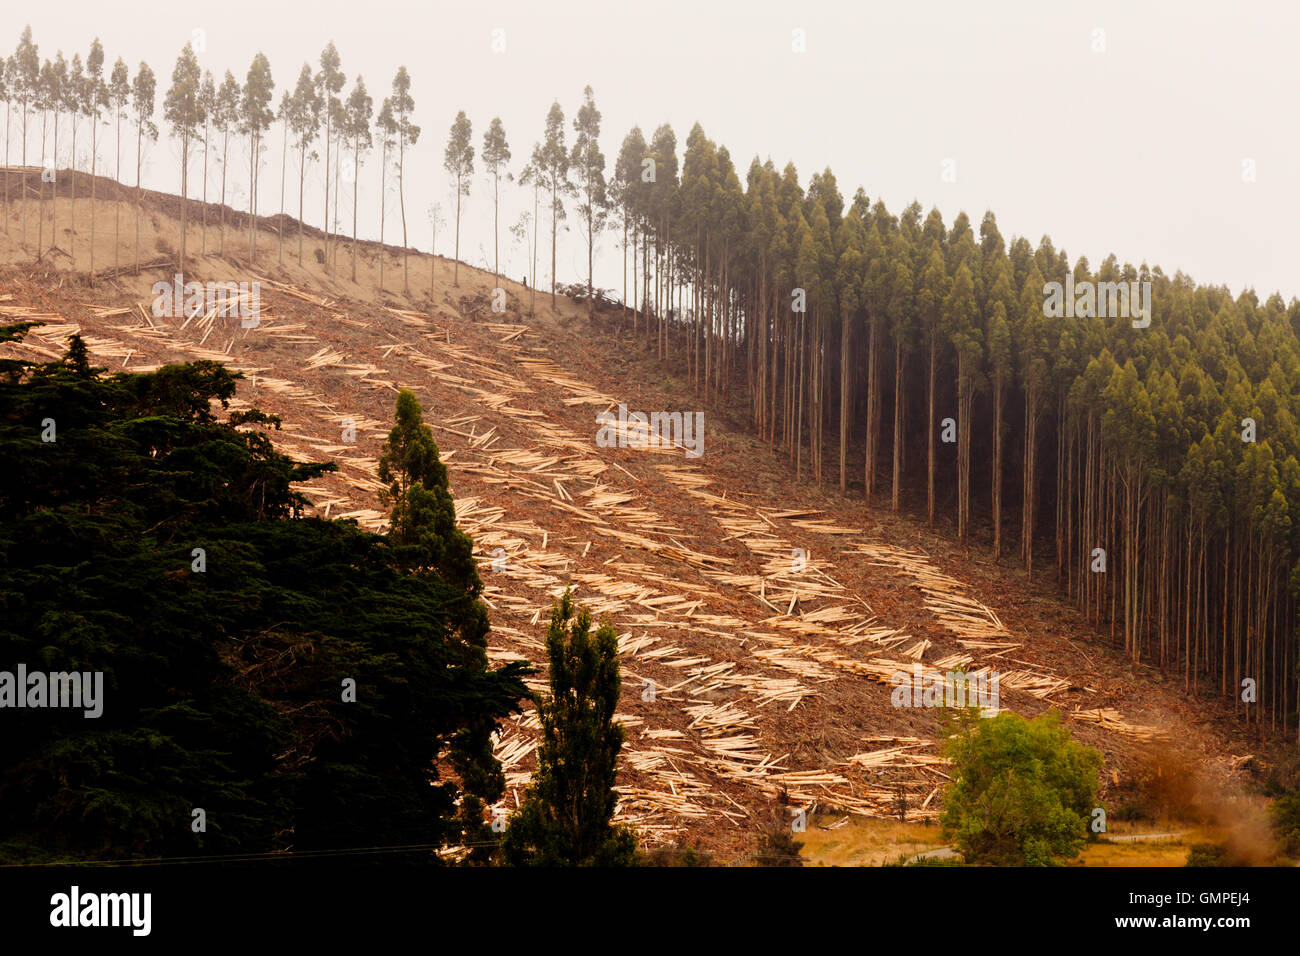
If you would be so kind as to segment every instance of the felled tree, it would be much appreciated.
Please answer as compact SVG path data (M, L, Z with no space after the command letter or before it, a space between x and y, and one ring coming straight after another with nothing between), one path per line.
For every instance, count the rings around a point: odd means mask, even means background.
M538 765L524 802L512 820L503 843L506 861L515 865L560 866L630 866L635 853L635 836L629 828L610 825L618 797L614 789L624 730L614 720L621 686L616 633L605 623L592 634L590 612L576 609L568 590L553 609L547 640L551 694L537 704L543 737L538 750Z

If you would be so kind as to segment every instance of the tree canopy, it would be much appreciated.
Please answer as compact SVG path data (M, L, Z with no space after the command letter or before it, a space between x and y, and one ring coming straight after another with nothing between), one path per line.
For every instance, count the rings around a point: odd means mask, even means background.
M520 663L489 670L477 602L461 570L440 574L435 560L412 567L409 544L359 530L354 522L306 518L295 484L334 469L332 463L304 465L276 452L271 437L279 421L254 409L222 415L240 378L212 361L166 366L146 374L106 373L90 366L84 342L74 336L63 360L35 365L8 359L0 369L0 529L0 660L35 670L103 673L104 699L98 719L67 709L10 709L0 743L0 858L16 862L456 843L480 822L461 819L456 805L464 793L490 803L503 792L501 769L484 745L489 728L527 695ZM195 808L206 811L206 832L191 828ZM0 340L20 338L24 326L0 328ZM407 490L437 479L424 467ZM434 552L424 534L413 546L422 554Z

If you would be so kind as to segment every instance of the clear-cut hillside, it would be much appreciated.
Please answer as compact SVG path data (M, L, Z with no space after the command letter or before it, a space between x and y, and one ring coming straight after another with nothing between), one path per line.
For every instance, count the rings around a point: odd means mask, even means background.
M223 257L212 206L204 239L192 218L187 279L261 283L262 314L256 327L245 328L238 317L155 318L151 286L177 271L165 255L180 245L175 198L149 193L144 207L141 275L132 275L135 209L128 197L97 200L95 268L114 269L113 226L121 213L116 273L89 280L59 251L35 264L18 242L19 206L11 203L8 235L0 235L3 319L47 322L6 354L55 358L71 332L80 331L98 364L131 372L204 357L244 373L234 408L256 405L285 421L274 439L282 450L304 460L335 459L341 470L303 488L319 515L384 528L376 469L398 388L418 395L450 471L460 526L474 537L493 623L492 656L540 661L551 600L566 588L619 632L625 682L621 714L627 729L618 815L654 840L682 837L738 853L784 794L791 806L913 818L936 815L946 772L938 750L943 710L891 707L891 675L920 666L924 673L987 669L1001 674L1001 705L1029 716L1056 706L1079 738L1105 752L1104 786L1122 786L1152 740L1173 740L1221 776L1233 772L1248 751L1194 718L1177 682L1126 663L1068 607L1008 568L857 500L803 483L723 409L700 407L688 386L657 371L619 309L587 319L585 305L539 293L530 319L530 290L505 279L506 312L491 311L494 277L463 265L455 288L449 261L410 255L410 294L403 294L401 251L362 244L357 283L351 280L350 242L341 243L335 276L316 258L324 237L308 229L303 266L297 264L296 224L287 222L282 266L273 225L259 230L256 260L249 263L246 232L227 227ZM682 447L599 447L597 415L622 403L634 411L704 411L704 454L692 459ZM497 748L508 776L507 808L515 804L532 770L537 724L531 708L504 728ZM89 189L78 190L77 267L88 264ZM62 202L57 246L72 245ZM379 288L379 256L386 256L384 291Z

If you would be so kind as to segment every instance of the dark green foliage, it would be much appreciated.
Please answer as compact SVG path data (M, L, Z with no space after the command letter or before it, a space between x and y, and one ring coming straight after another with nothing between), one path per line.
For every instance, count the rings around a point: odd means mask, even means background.
M1274 828L1277 834L1282 851L1290 856L1300 856L1300 786L1288 793L1276 797L1270 808Z
M794 839L791 827L780 819L762 831L754 857L756 865L768 867L800 867L804 864L800 853L803 843Z
M402 390L397 400L394 425L384 446L378 472L380 480L388 486L387 497L393 504L391 538L394 544L409 550L404 552L413 566L434 569L448 582L476 595L481 591L481 584L472 555L472 541L455 526L454 502L449 490L447 469L442 463L430 427L423 423L423 411L415 395L408 390Z
M301 464L275 452L268 434L248 425L279 426L274 417L252 410L219 421L213 409L233 396L238 376L208 361L163 368L146 375L105 374L88 366L84 345L75 337L67 357L0 381L0 669L103 671L105 701L100 719L65 709L0 709L0 859L115 858L447 842L463 839L455 807L461 787L494 801L502 790L501 770L481 744L492 724L526 694L517 665L489 672L483 642L465 637L466 591L433 573L412 574L388 538L359 530L354 523L300 518L304 500L291 486L334 469L333 464ZM191 809L207 811L207 833L191 832ZM356 681L356 703L342 701L344 678ZM57 441L41 441L44 420L55 422ZM195 549L201 547L206 570L194 571Z
M1221 867L1230 865L1225 847L1209 843L1195 843L1189 849L1186 863L1186 867Z
M947 742L946 751L954 765L953 782L945 791L945 807L940 819L946 835L952 838L967 862L1000 865L1050 865L1077 855L1086 839L1089 816L1096 804L1101 754L1073 741L1054 710L1030 721L1008 712L986 719L968 716Z
M617 799L615 789L618 755L624 739L624 729L613 721L621 688L616 635L611 625L601 625L592 635L590 614L584 609L577 611L568 590L554 608L547 637L551 695L537 703L542 730L537 769L523 805L512 819L504 840L506 862L517 865L562 866L626 866L634 862L635 838L630 828L610 826Z
M969 865L959 857L926 857L903 854L896 861L883 863L883 867L963 867Z
M710 867L716 865L714 858L708 851L680 842L670 845L658 846L643 853L638 853L636 859L637 865L651 867Z

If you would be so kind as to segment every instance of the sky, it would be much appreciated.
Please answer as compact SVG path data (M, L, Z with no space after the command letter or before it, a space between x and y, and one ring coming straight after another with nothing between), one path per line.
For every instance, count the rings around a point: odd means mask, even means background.
M627 130L671 124L682 148L694 122L731 153L741 179L753 156L796 165L804 185L812 173L830 166L846 199L860 186L896 214L913 199L940 210L947 224L962 210L977 224L992 209L1004 236L1051 237L1055 246L1096 266L1109 254L1233 289L1299 296L1300 233L1289 222L1300 203L1300 129L1294 103L1300 84L1300 4L1277 2L1009 2L804 2L647 0L635 3L494 0L490 3L312 0L171 0L64 0L58 4L6 4L0 14L0 47L9 53L28 22L42 55L84 53L97 34L109 61L148 62L159 77L159 110L178 53L193 37L202 67L242 79L257 50L269 56L278 97L332 39L341 54L348 92L360 72L378 107L399 64L410 71L420 139L408 158L406 205L410 243L426 251L431 243L430 205L440 202L446 222L438 227L437 252L451 254L453 197L442 161L449 130L459 109L472 120L476 150L492 117L503 119L516 173L542 135L547 109L558 99L570 124L588 84L602 113L601 143L610 171ZM492 267L492 189L476 157L476 177L462 207L461 259ZM532 200L519 185L502 183L502 270L517 278L526 272L528 253L508 231ZM179 146L164 137L150 152L145 185L179 193ZM378 236L378 156L360 168L359 230L363 236ZM621 231L600 237L596 284L622 293ZM574 230L561 233L558 272L561 282L585 280L586 241ZM277 129L263 166L260 210L279 212L280 158ZM244 206L247 151L232 144L233 206ZM308 174L306 219L321 224L323 174L317 169ZM390 187L386 239L400 241L396 194ZM539 278L545 280L549 262L549 223L543 214ZM296 181L290 165L288 212L297 213ZM341 207L350 229L350 200Z

